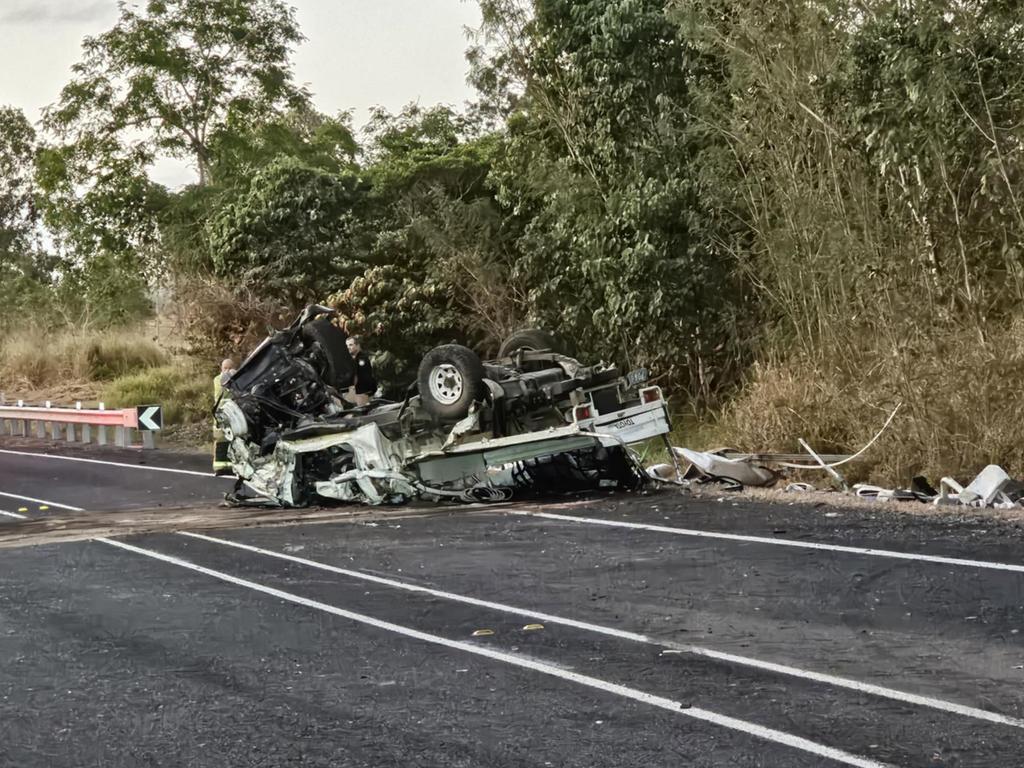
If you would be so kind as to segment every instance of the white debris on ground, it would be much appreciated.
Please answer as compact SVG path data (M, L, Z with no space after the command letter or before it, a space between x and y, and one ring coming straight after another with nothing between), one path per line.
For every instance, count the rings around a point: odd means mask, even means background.
M943 477L936 491L924 477L914 477L911 488L895 489L860 483L847 488L842 480L843 491L860 499L878 501L915 501L936 506L960 506L1008 510L1024 508L1024 481L1015 480L999 465L988 465L966 487L949 477ZM782 469L791 466L791 456L782 454L757 454L729 456L727 451L703 452L673 447L673 455L690 463L685 468L677 469L674 465L662 463L647 468L647 475L657 481L685 484L716 481L744 487L767 488L774 486L783 476ZM814 485L804 482L790 482L785 485L786 493L810 493L819 490ZM805 466L800 469L830 469L823 461L818 467Z

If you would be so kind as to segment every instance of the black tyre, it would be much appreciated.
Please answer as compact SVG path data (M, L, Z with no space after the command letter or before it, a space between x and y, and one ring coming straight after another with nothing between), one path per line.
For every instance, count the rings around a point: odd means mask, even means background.
M501 344L498 355L501 358L512 356L516 351L523 349L536 351L545 350L565 355L564 346L549 332L539 329L525 329L514 333Z
M346 388L352 384L355 372L355 366L346 346L347 334L332 323L329 318L320 318L304 325L301 333L307 344L318 344L320 351L320 362L323 368L322 373L329 385L338 388Z
M425 410L432 415L445 421L455 421L467 416L471 403L484 400L487 394L484 367L478 355L469 348L459 345L445 345L434 348L424 356L419 367L417 381L422 404Z

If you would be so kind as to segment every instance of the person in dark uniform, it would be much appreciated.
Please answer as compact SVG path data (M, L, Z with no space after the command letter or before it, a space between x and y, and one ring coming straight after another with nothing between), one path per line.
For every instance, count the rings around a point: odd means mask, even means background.
M353 385L350 389L346 399L358 406L369 404L371 398L377 390L378 384L374 375L370 359L366 352L362 350L361 339L357 336L349 336L346 343L349 352L355 364L356 373Z

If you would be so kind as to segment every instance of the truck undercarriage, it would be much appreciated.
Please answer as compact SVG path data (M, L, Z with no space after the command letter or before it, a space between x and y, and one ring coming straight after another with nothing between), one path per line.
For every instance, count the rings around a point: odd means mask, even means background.
M355 371L345 343L346 333L332 322L333 310L317 305L307 307L291 326L268 337L224 384L225 394L215 407L215 420L230 442L228 453L237 477L265 503L290 507L341 501L377 504L402 503L415 498L469 502L498 501L529 495L640 487L646 477L628 446L669 433L668 409L659 387L645 386L646 370L623 375L612 365L587 366L554 350L555 341L539 331L522 332L506 341L496 360L484 362L471 349L458 345L439 346L423 356L416 382L401 402L374 400L369 405L346 409L342 396Z

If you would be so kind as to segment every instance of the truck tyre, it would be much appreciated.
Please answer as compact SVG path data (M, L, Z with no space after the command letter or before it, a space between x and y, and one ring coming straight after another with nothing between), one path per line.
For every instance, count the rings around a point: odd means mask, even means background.
M325 368L322 372L329 385L339 389L344 389L350 386L354 377L355 367L346 345L347 334L331 322L329 318L319 318L303 326L302 335L307 344L318 344L321 351L322 362Z
M422 406L430 414L444 421L456 421L466 416L472 403L486 399L488 391L484 382L485 374L484 367L478 355L467 347L452 344L436 347L425 355L419 366L417 380Z
M525 329L516 332L503 341L499 349L498 358L510 357L518 350L523 349L536 351L545 350L560 354L565 354L564 349L565 345L561 343L549 332L539 329Z

